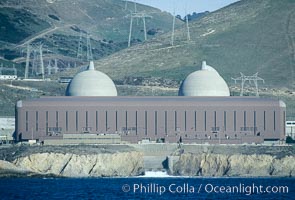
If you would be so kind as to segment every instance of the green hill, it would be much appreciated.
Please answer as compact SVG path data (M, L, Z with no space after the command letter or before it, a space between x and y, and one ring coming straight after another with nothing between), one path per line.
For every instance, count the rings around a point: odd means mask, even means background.
M57 0L44 0L40 1L30 0L2 0L0 3L0 44L0 55L6 59L11 60L22 60L18 57L24 57L19 52L24 51L27 44L31 43L42 42L46 50L54 54L72 57L76 57L80 34L82 34L82 43L86 52L86 34L90 34L93 49L93 53L95 60L127 47L130 23L130 13L135 11L134 3L117 0L86 0L88 1L80 0L67 1ZM144 12L153 18L146 18L146 25L149 39L169 31L171 26L172 16L169 14L148 6L137 4L136 9L139 12ZM144 40L143 29L143 21L139 19L133 23L134 27L131 40L134 44ZM181 26L182 22L177 19L177 26Z
M260 77L264 78L267 86L294 88L295 52L295 42L294 38L295 26L295 1L291 0L243 0L229 6L207 15L201 19L190 23L190 29L191 41L186 41L186 29L178 29L176 32L175 46L170 46L171 34L169 33L161 36L142 44L123 50L103 59L97 61L96 64L100 69L116 79L122 79L126 76L161 76L167 78L175 79L180 81L188 74L195 70L200 64L202 60L207 60L208 64L214 66L226 80L227 82L231 82L231 77L236 77L240 75L239 72L249 75L259 72Z

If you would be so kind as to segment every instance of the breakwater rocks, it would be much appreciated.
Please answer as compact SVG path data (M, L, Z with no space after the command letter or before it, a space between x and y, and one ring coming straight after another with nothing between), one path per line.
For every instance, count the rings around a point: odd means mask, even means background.
M169 172L171 175L184 176L192 176L215 177L241 177L239 176L248 177L246 176L255 177L268 177L273 176L288 177L295 176L295 157L293 156L278 157L271 155L262 154L258 155L257 154L249 155L235 154L237 155L228 155L205 153L200 154L188 153L184 153L182 154L168 157L169 168Z
M0 174L2 177L8 174L15 176L32 175L30 176L45 175L67 177L114 177L137 176L143 174L143 157L142 153L128 147L121 146L121 147L116 146L114 149L106 146L93 147L89 146L78 146L74 147L58 147L54 150L49 147L27 149L30 153L26 151L19 155L20 152L14 152L10 155L5 154L8 161L0 160ZM38 149L44 151L46 152L38 152ZM59 152L62 148L63 153ZM82 151L77 151L78 148ZM70 151L72 148L73 152Z

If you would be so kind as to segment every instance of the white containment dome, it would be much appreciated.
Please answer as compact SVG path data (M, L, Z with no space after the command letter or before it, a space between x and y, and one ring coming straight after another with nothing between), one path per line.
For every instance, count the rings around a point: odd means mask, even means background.
M117 96L117 90L114 83L111 79L110 77L103 73L95 70L93 61L90 61L90 64L87 70L79 73L75 75L71 82L69 84L66 91L66 96Z
M230 92L228 86L224 80L214 68L208 65L203 60L202 65L202 69L194 72L188 75L186 79L182 82L181 86L180 86L178 95L181 96L230 96Z

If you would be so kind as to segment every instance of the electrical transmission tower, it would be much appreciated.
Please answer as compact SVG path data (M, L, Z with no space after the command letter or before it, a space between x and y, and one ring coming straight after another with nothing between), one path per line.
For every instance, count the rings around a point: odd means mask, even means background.
M82 33L80 32L79 42L78 43L77 58L78 59L82 60L83 56L82 49Z
M51 60L49 60L47 67L47 74L50 75L51 75L52 66L51 65Z
M151 18L153 17L145 13L141 12L142 13L135 12L133 13L131 13L130 18L130 29L129 34L128 47L132 46L131 45L132 30L133 28L133 19L141 19L143 20L144 32L144 39L146 42L147 38L146 22L146 18Z
M90 34L87 33L87 61L92 61L93 59L92 49L91 42Z
M172 31L171 38L171 46L174 46L175 34L175 23L176 21L175 10L174 8L173 17ZM187 39L188 43L191 39L190 32L189 22L187 14L186 15L185 19L186 23L186 28L187 32L186 30ZM186 11L185 9L185 13L187 13Z
M171 46L174 46L174 42L175 28L175 22L176 18L175 14L175 10L174 8L173 17L172 31L171 38Z
M256 94L256 96L259 96L258 83L258 81L262 81L264 84L264 79L263 79L259 77L258 76L258 72L256 73L252 76L246 76L242 73L240 71L241 76L237 78L233 78L231 79L235 81L235 83L236 85L237 81L241 81L241 89L240 96L243 96L244 94L244 87L246 82L248 81L250 85L253 82L255 86Z
M187 12L185 9L186 17L186 22L187 36L187 41L190 41L191 40L190 33L189 22Z
M59 69L58 66L58 60L56 58L54 61L54 72L57 73Z
M45 72L44 68L43 55L43 44L39 43L37 44L29 44L27 47L26 67L25 70L25 79L28 79L29 73L30 62L31 60L32 70L32 76L33 74L38 75L42 75L42 79L44 79ZM31 55L33 54L33 59L31 59Z
M93 56L91 42L91 38L89 33L87 33L86 38L86 60L88 61L93 60ZM83 61L84 60L85 62L85 53L83 53L82 36L82 32L80 32L80 36L78 45L77 54L77 58Z

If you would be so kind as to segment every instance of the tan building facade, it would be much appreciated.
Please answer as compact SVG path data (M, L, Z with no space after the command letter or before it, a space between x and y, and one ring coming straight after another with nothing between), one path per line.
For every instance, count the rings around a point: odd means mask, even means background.
M91 138L96 135L100 137L104 135L119 138L123 142L131 143L148 142L157 142L174 143L178 142L202 144L234 144L276 142L285 140L285 124L286 106L283 101L251 97L119 97L115 96L113 97L46 97L23 101L18 101L16 107L16 130L15 137L16 141L26 141L34 139L39 141L52 140L62 140L76 134L80 137L87 138L87 135ZM97 140L98 144L102 140Z

